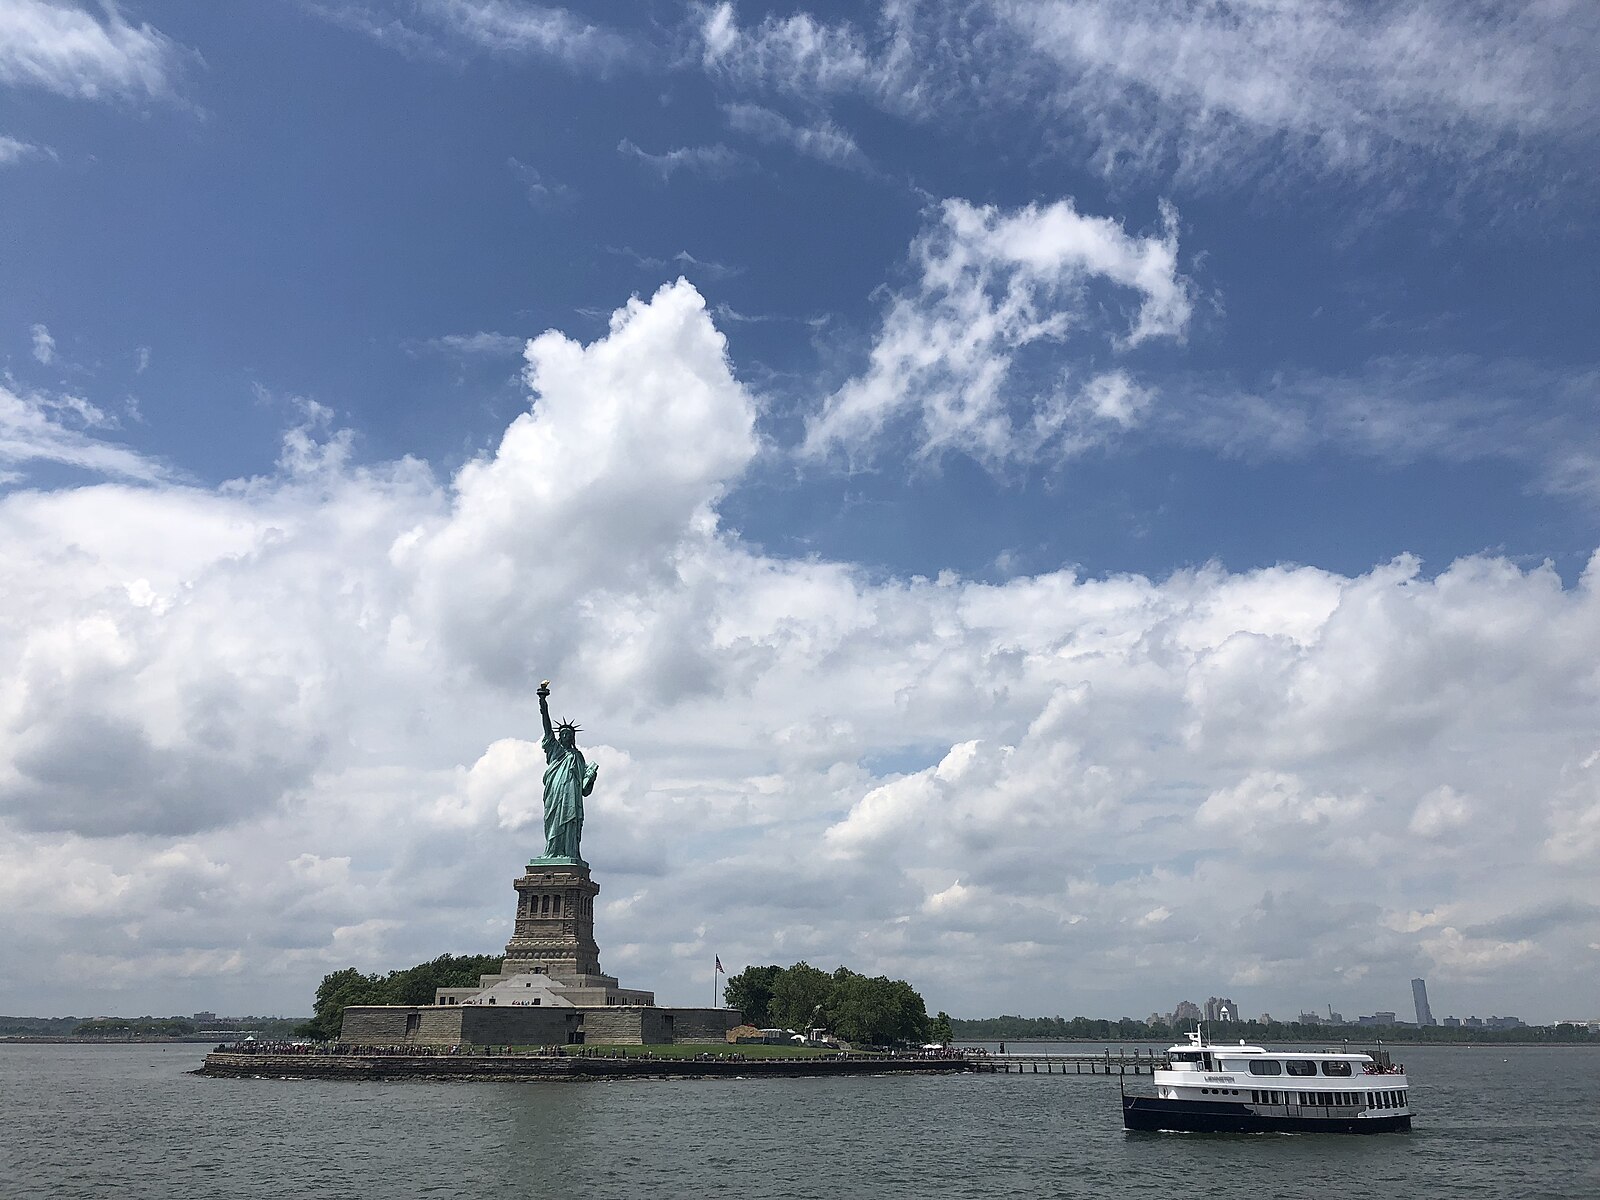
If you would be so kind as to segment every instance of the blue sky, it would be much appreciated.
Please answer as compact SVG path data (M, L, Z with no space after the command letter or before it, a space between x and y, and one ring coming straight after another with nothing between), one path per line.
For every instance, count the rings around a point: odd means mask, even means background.
M589 831L620 863L599 936L612 968L694 996L699 959L846 961L919 979L940 1008L1135 1014L1226 991L1251 1009L1398 1007L1415 972L1471 1005L1567 1017L1600 979L1592 855L1600 849L1592 576L1600 471L1596 438L1595 11L1590 5L1042 3L546 6L511 0L324 0L244 6L15 0L1 6L0 476L12 582L0 819L27 861L86 871L153 945L106 935L96 903L39 911L15 947L89 946L0 996L22 1008L294 1007L323 970L497 944L506 906L470 876L509 874L526 836L531 684L558 678L619 783ZM221 920L270 896L305 919L256 945ZM712 886L799 852L793 901ZM420 889L411 876L449 828L464 867ZM1203 944L1220 927L1247 941L1276 912L1303 946ZM1471 886L1485 854L1506 861L1493 895ZM1104 968L1092 989L1041 960ZM971 990L1001 956L999 995ZM707 888L689 915L663 898Z

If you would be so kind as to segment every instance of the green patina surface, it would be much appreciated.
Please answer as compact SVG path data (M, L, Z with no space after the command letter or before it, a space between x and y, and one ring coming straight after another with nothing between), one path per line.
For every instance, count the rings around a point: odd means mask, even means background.
M582 801L592 793L598 768L587 761L574 742L578 726L567 720L553 727L548 708L549 682L544 680L537 692L543 730L542 747L547 763L543 776L544 829L546 840L544 855L534 859L530 865L584 865L579 850L584 813Z

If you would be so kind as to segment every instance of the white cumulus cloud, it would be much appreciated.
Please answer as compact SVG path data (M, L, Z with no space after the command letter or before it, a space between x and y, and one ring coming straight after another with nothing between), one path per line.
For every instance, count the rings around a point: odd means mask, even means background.
M0 655L0 950L0 1009L177 1011L198 995L218 1009L304 1011L321 974L348 965L383 971L444 952L493 951L509 936L512 876L540 845L536 683L547 676L602 772L585 823L585 851L603 888L597 928L606 967L679 1003L699 998L709 949L730 965L806 958L915 979L937 1008L992 1013L998 987L1020 1011L1141 1012L1234 980L1247 1012L1331 999L1350 1010L1395 1007L1417 973L1450 1008L1555 1016L1600 985L1589 944L1600 939L1592 891L1600 652L1600 564L1571 586L1547 568L1476 556L1427 574L1407 558L1349 576L1300 566L1093 578L1054 570L1002 583L874 576L841 562L773 557L724 526L718 510L759 453L756 400L740 382L699 293L681 281L625 305L589 344L550 330L526 346L530 403L493 450L444 479L418 461L359 464L327 414L309 410L276 472L207 489L159 479L12 492L0 499Z

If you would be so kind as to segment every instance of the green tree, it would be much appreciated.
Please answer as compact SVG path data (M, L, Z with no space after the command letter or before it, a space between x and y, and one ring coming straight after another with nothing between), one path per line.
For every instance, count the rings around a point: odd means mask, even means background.
M413 967L390 972L387 976L364 974L352 967L326 975L317 988L311 1019L295 1029L296 1034L321 1040L336 1040L339 1036L345 1007L353 1005L431 1005L438 987L463 987L476 985L480 976L499 972L503 959L495 955L453 956L447 954Z
M778 1025L802 1031L821 1020L825 1022L829 1014L828 1006L835 984L832 976L801 961L781 972L774 980L769 1010L770 1018Z
M952 1041L953 1035L950 1016L945 1012L941 1010L929 1024L929 1041L947 1045Z
M386 1003L412 1005L432 1004L437 989L476 986L483 975L499 973L504 958L490 955L453 956L445 954L431 961L391 974L386 981L386 989L391 998Z
M311 1019L298 1028L298 1034L318 1040L331 1041L338 1039L344 1008L348 1005L367 1005L388 1003L384 980L375 974L367 975L351 967L324 976L316 991Z
M774 984L785 969L774 964L767 966L747 966L745 970L728 978L724 991L724 1003L740 1011L745 1022L758 1027L768 1027L771 1022L771 1004Z
M923 999L908 983L881 976L870 978L850 972L837 979L829 1007L834 1031L849 1041L877 1045L889 1045L912 1041L921 1042L926 1037L928 1022Z

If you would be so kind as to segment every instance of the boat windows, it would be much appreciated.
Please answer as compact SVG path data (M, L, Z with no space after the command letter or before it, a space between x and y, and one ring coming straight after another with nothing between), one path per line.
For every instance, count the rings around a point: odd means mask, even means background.
M1350 1076L1353 1072L1349 1061L1328 1060L1321 1063L1323 1074L1327 1076Z
M1282 1065L1278 1060L1262 1059L1249 1061L1248 1068L1251 1074L1263 1076L1270 1075L1282 1075Z
M1286 1065L1288 1075L1302 1077L1315 1076L1317 1072L1316 1063L1310 1060L1287 1060Z
M1198 1063L1202 1056L1196 1052L1174 1052L1169 1055L1170 1060L1175 1063L1179 1062L1190 1063Z

